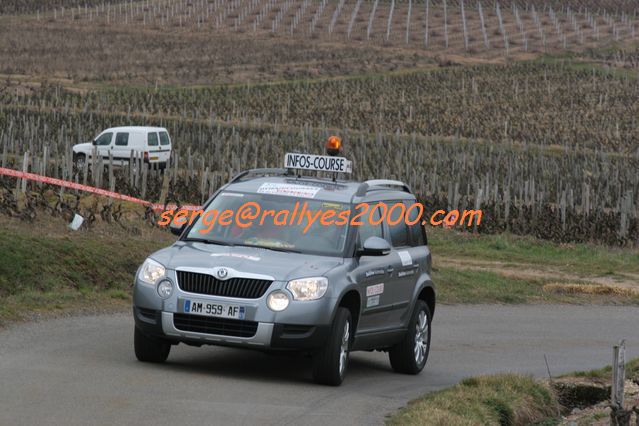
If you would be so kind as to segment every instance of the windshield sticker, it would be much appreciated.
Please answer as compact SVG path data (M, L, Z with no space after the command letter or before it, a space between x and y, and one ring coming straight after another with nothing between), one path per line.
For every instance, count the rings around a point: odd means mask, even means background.
M340 184L336 182L320 182L304 181L304 186L308 186L315 187L328 191L336 191L343 190L347 189L347 186ZM285 182L296 185L299 185L299 180L295 179L285 179Z
M248 254L234 253L213 253L209 256L216 257L232 257L246 259L246 260L259 261L261 258L257 256L247 255Z
M240 197L244 197L244 194L240 193L227 192L223 192L219 195L222 196L227 196Z
M314 198L320 189L310 186L276 183L264 183L258 188L257 193L272 194L290 196L302 198Z
M397 252L400 258L403 267L404 266L408 266L412 264L412 258L409 252L407 251L399 251Z
M375 295L377 296L368 297L367 300L367 308L369 307L373 307L379 305L380 297L379 295Z
M380 283L375 285L369 286L366 289L366 295L367 297L381 294L384 292L384 283Z
M339 203L327 202L323 202L322 204L322 208L328 210L330 209L335 210L343 210L345 206L343 204Z
M264 246L259 248L271 248L269 247L278 248L294 248L295 246L287 241L274 239L270 238L264 238L252 237L245 240L245 243L248 244L258 246Z

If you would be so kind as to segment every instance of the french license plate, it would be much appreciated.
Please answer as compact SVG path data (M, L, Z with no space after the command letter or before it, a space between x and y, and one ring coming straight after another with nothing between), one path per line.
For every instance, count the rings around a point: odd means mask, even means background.
M224 304L198 299L184 299L183 312L190 314L215 317L230 318L243 320L245 317L245 307L236 305Z

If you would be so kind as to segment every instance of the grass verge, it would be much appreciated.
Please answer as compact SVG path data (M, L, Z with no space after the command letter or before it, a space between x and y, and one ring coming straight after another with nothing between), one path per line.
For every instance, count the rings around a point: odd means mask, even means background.
M529 376L514 374L507 374L473 377L462 380L459 384L437 392L427 394L410 402L403 408L392 414L387 420L388 425L422 425L427 426L460 425L530 425L591 424L610 417L607 402L611 390L602 385L611 384L612 366L598 369L571 373L556 378L552 387L546 381L536 380ZM626 363L626 380L639 381L639 357ZM593 400L593 394L587 390L590 385L603 393L603 397ZM576 415L572 413L575 406L580 408ZM569 384L577 384L578 391ZM631 407L634 403L626 401ZM568 386L557 386L561 384L568 384Z
M579 371L562 376L560 377L577 377L589 379L604 379L611 380L612 374L612 365L607 366L600 369L589 370L587 371ZM639 358L635 358L627 362L625 366L625 372L626 378L635 378L639 379Z
M98 312L124 308L130 306L130 292L137 267L152 252L173 241L169 233L148 228L141 230L140 235L132 237L127 231L116 226L98 225L90 231L71 231L66 228L66 223L59 218L38 219L35 223L30 224L2 217L0 221L0 325L12 321L28 319L36 315L51 315L73 311Z
M626 305L639 305L639 285L636 290L583 282L578 283L570 282L559 282L551 277L531 279L504 275L498 271L482 270L465 270L452 267L434 267L432 275L438 294L438 300L443 303L478 304L488 304L493 303L510 304L555 303L578 304L603 304Z
M437 288L439 301L447 303L552 303L639 304L639 250L635 248L615 248L591 244L560 244L530 237L507 234L490 235L465 233L430 227L428 231L430 248L433 255L433 280Z
M555 424L558 405L553 391L545 384L530 377L513 374L501 374L503 375L484 376L469 378L448 389L428 394L413 401L390 417L387 422L390 425L496 425Z
M429 243L436 259L456 259L500 261L507 265L537 265L542 268L554 267L558 270L588 276L614 276L626 273L639 274L639 248L619 248L590 244L561 244L526 236L518 236L510 234L497 234L493 235L453 232L439 228L429 227Z

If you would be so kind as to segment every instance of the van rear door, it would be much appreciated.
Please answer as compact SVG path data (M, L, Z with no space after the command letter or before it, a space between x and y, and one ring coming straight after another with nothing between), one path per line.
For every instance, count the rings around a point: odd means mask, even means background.
M168 163L172 149L171 142L168 132L164 131L159 131L159 141L160 145L159 146L158 157L159 157L158 161L161 162Z
M150 131L147 135L147 144L148 148L147 149L149 153L149 160L150 164L155 163L162 161L160 159L161 149L160 147L158 133L154 131Z

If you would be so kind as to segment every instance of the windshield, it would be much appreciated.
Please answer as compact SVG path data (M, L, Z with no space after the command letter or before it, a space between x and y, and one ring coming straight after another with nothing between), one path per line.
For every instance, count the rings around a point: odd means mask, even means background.
M204 211L192 212L188 223L195 222L187 235L185 240L195 240L226 245L252 246L285 251L334 256L342 256L348 231L346 223L328 225L320 223L321 213L333 209L337 215L340 211L346 212L349 208L347 204L273 194L256 194L229 192L219 193Z

